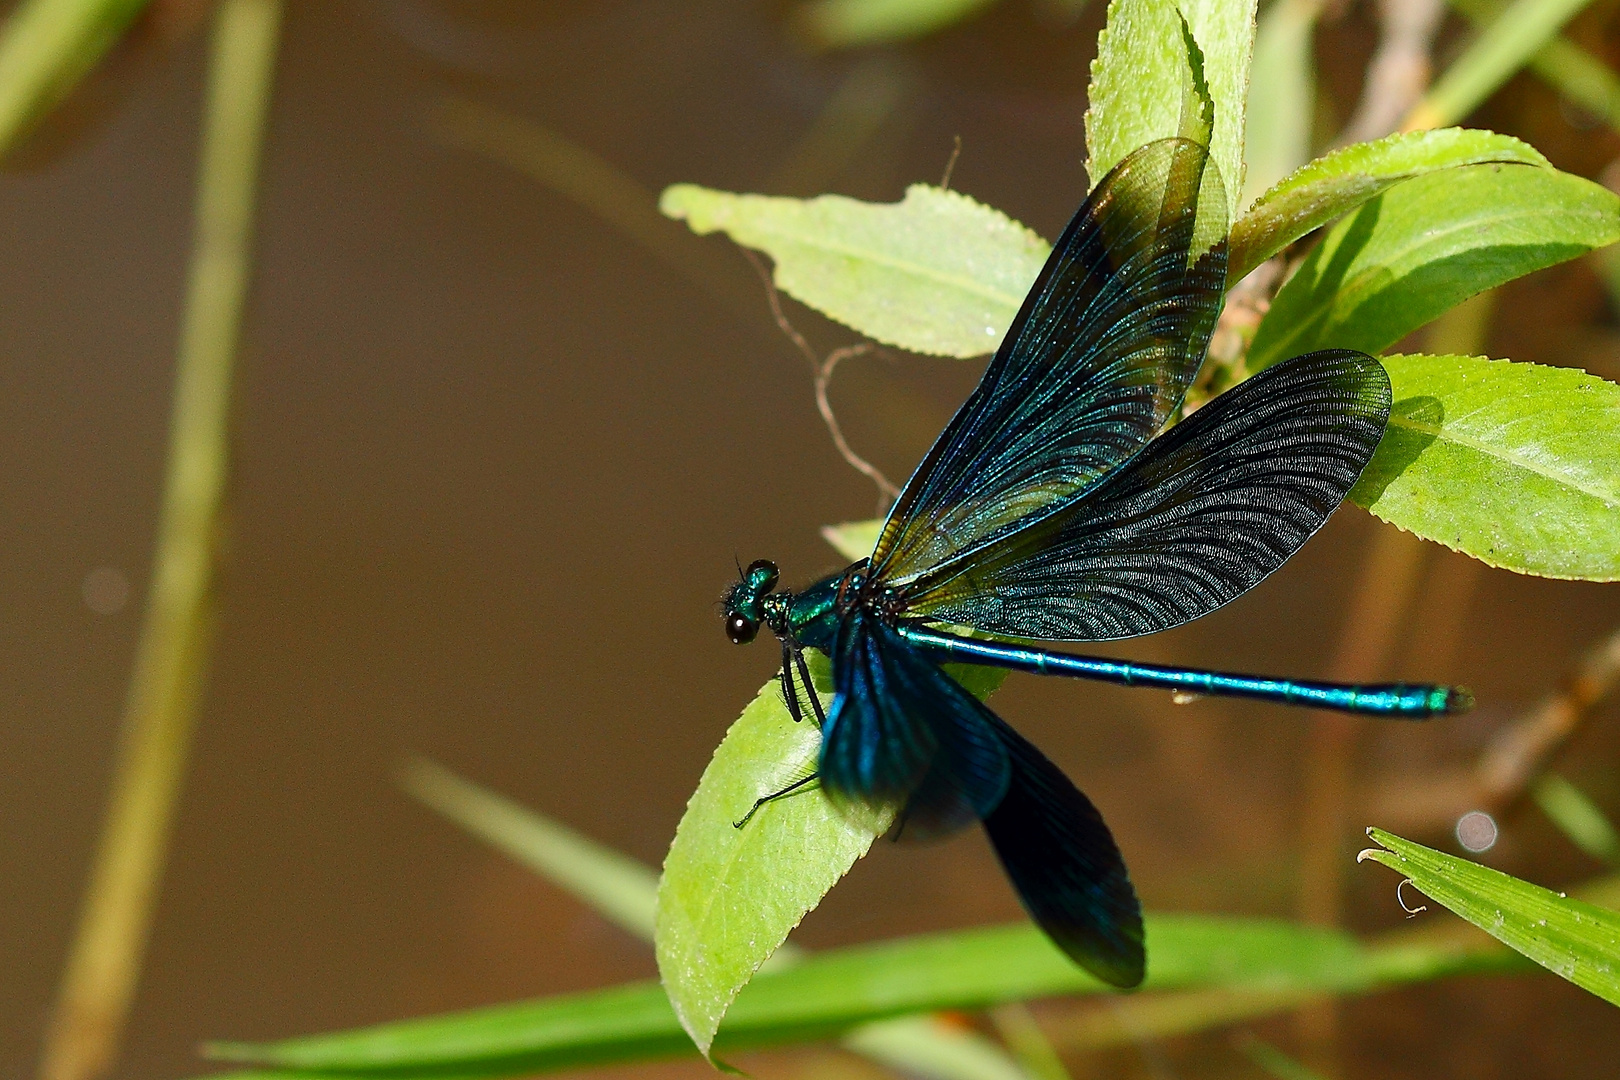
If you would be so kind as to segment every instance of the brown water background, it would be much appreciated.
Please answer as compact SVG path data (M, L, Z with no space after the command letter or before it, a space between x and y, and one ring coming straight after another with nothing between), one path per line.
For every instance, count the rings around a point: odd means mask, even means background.
M424 754L655 865L715 743L777 661L771 647L737 650L724 641L713 604L740 560L771 556L798 582L836 565L817 528L873 513L871 486L839 461L815 413L805 365L770 322L753 270L723 240L684 238L702 286L584 209L519 173L434 141L424 117L450 93L529 116L608 160L653 193L667 183L894 200L910 181L936 181L959 134L954 186L1053 236L1083 196L1083 93L1102 5L1064 26L1019 0L923 44L850 56L808 56L783 33L783 7L717 0L523 4L358 1L290 6L266 161L256 277L238 386L235 477L219 646L121 1080L166 1080L204 1071L192 1050L205 1037L275 1037L651 976L651 950L405 798L391 778L401 760ZM189 227L203 50L197 39L122 75L121 100L42 165L0 177L0 1053L0 1077L31 1075L98 825L151 548ZM1014 677L996 706L1067 769L1106 812L1151 908L1288 915L1292 913L1303 718L1267 706L1211 702L1178 709L1159 695ZM1490 733L1556 684L1583 646L1616 624L1615 588L1485 572L1465 606L1419 604L1393 675L1468 682L1482 703L1473 716L1428 727L1369 728L1359 784L1423 784L1426 769L1467 761ZM1371 1077L1605 1076L1620 1057L1618 1014L1577 989L1547 977L1453 981L1351 1004L1346 1029L1350 1074ZM1323 672L1373 521L1349 507L1283 571L1239 602L1185 629L1117 648L1119 655L1303 675ZM1017 917L1016 903L977 834L938 847L879 846L804 924L798 939L814 947ZM883 357L850 363L832 392L853 443L902 476L972 385L979 363ZM1489 352L1620 376L1608 302L1590 267L1576 262L1505 289ZM1529 137L1561 167L1594 177L1620 147L1522 78L1474 122ZM1078 1076L1256 1076L1215 1036L1072 1061ZM1509 818L1488 863L1557 886L1599 871L1531 810ZM868 139L819 157L803 141L831 98L859 66L894 104ZM1610 809L1620 804L1620 713L1608 706L1566 755L1565 771ZM1352 102L1374 31L1356 8L1320 56L1330 101ZM1391 875L1368 865L1349 872L1351 923L1360 930L1399 924ZM135 584L129 604L110 616L86 607L81 584L95 567L115 567ZM833 1075L838 1062L806 1051L752 1058L757 1076ZM848 333L790 309L823 348ZM709 1074L686 1062L613 1073ZM1459 557L1433 549L1426 582Z

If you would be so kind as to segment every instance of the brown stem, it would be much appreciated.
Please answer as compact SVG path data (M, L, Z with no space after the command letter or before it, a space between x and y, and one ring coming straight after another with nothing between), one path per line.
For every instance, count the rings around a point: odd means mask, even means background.
M873 482L879 491L880 510L898 494L899 490L881 471L854 451L845 438L828 397L828 388L835 370L842 360L874 351L872 343L861 343L835 349L824 359L820 358L808 341L786 316L780 301L780 297L769 272L755 253L743 247L743 253L754 267L765 287L770 310L777 325L809 363L813 371L817 406L837 450L846 462Z

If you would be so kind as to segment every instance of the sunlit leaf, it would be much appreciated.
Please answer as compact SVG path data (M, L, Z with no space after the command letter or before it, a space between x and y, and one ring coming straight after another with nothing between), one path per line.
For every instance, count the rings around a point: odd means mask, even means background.
M1345 147L1311 161L1267 190L1232 228L1228 278L1235 282L1295 241L1352 210L1395 185L1424 174L1465 165L1500 162L1547 166L1545 158L1534 148L1514 138L1480 130L1451 128L1395 135Z
M1493 565L1542 576L1596 580L1620 580L1620 387L1578 370L1456 356L1393 355L1383 359L1395 393L1388 432L1350 498L1386 521Z
M1140 0L1113 0L1108 9L1107 25L1098 40L1098 54L1092 66L1086 120L1089 176L1093 185L1127 155L1148 142L1179 134L1182 94L1168 90L1188 85L1192 78L1181 34L1181 17L1185 17L1202 54L1204 75L1215 108L1210 160L1214 162L1227 192L1227 220L1235 219L1243 184L1244 111L1255 28L1255 0Z
M659 888L655 941L660 976L677 1015L699 1049L706 1055L720 1022L736 995L805 915L868 848L877 834L841 815L811 784L802 793L764 805L745 827L736 826L759 797L782 789L814 772L820 741L814 722L793 723L775 680L767 684L727 733L692 796L665 861Z
M1551 169L1519 165L1488 164L1446 169L1397 184L1337 223L1279 292L1247 354L1251 372L1306 351L1337 346L1378 353L1466 298L1546 266L1557 264L1620 239L1620 198L1592 182Z
M815 0L800 6L793 19L815 44L825 48L857 47L918 38L937 32L969 18L993 4L997 0Z
M821 531L823 537L840 554L852 562L868 557L874 549L884 523L882 517L865 520L824 526Z
M1533 961L1613 1004L1620 1004L1620 914L1537 886L1479 864L1436 851L1375 828L1367 833L1382 848L1363 851L1357 858L1378 861L1410 879L1420 891Z
M803 303L875 340L918 352L967 358L995 350L1051 248L1039 236L1001 213L961 194L921 184L911 186L900 204L873 204L830 194L807 200L721 192L684 184L667 188L659 205L665 215L686 221L699 235L722 230L736 242L772 256L776 286Z

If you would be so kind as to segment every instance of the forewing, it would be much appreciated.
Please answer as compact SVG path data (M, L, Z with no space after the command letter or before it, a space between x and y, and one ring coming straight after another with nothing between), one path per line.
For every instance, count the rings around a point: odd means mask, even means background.
M954 561L916 579L903 593L907 613L1007 636L1050 639L1103 640L1156 632L1204 615L1248 590L1281 565L1316 531L1347 494L1376 448L1388 418L1391 386L1381 365L1370 356L1347 350L1325 350L1278 364L1223 394L1160 437L1129 464L1060 510L985 548L974 558Z
M983 823L998 856L1029 914L1065 953L1091 973L1114 986L1129 988L1140 984L1146 971L1141 909L1121 855L1099 812L1068 778L1035 747L986 708L985 712L1007 750L1011 774L1006 796Z
M1221 304L1226 265L1224 194L1205 146L1179 137L1150 143L1128 156L1098 184L1063 233L977 388L937 440L900 494L871 557L873 573L897 584L1003 534L1028 518L1047 512L1140 450L1176 409L1202 360Z
M895 631L857 612L844 621L834 644L835 699L824 727L820 762L821 788L843 810L860 820L879 820L884 810L896 810L908 836L940 835L986 817L1001 801L1008 782L1008 758L1001 742L981 714L982 705L928 659L920 656Z

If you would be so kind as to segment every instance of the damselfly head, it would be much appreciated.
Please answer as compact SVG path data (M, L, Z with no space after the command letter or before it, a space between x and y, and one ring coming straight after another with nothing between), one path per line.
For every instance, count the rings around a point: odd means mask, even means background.
M754 640L764 616L763 601L779 581L779 571L775 564L767 560L756 560L740 573L740 578L729 590L723 604L723 613L727 637L735 644L745 644Z

